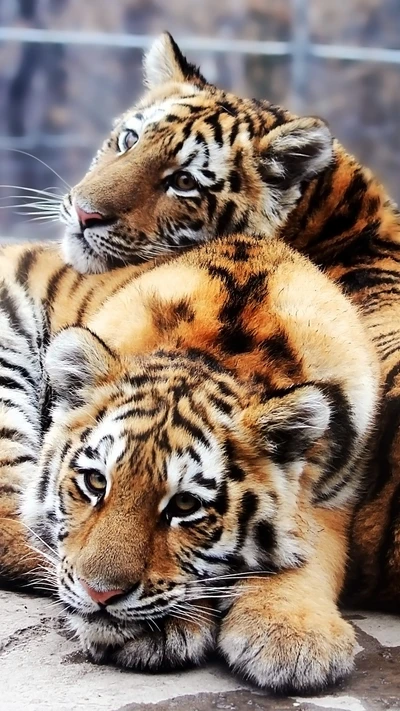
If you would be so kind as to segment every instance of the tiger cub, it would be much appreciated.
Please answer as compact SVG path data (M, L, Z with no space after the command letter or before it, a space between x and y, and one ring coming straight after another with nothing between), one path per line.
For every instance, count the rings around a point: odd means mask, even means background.
M8 466L3 466L1 485L23 491L22 521L51 547L48 565L70 624L93 659L135 669L158 670L200 663L216 646L233 671L268 689L304 692L320 688L347 675L353 667L354 632L336 609L346 567L348 529L362 481L366 447L377 405L379 372L375 356L354 307L314 265L279 241L247 236L231 236L209 243L144 273L134 267L98 276L77 275L49 248L5 249L0 266L7 279L1 306L3 328L1 360L20 389L1 381L3 444L9 437ZM41 357L45 359L53 405L45 392L41 402L43 439L35 450L35 404L32 399ZM14 520L15 542L25 529Z

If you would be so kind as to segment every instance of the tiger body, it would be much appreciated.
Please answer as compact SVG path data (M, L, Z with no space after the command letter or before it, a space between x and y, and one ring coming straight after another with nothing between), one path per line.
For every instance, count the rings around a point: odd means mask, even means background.
M5 248L0 263L1 274L6 274L2 310L3 322L11 326L10 336L42 348L54 400L50 415L48 401L43 406L49 420L36 451L31 453L29 473L19 462L1 477L9 492L10 514L22 489L22 521L56 552L58 590L72 628L95 661L109 660L128 667L158 669L200 662L216 644L233 669L262 685L281 690L318 688L347 674L353 665L354 631L340 616L336 606L346 567L348 530L364 473L365 457L377 407L379 372L376 356L354 308L333 283L303 257L277 240L237 236L214 241L158 266L129 267L104 275L81 275L64 265L56 247ZM2 559L3 572L32 571L32 561L15 546L17 559ZM198 507L189 515L176 510L175 497L185 494L195 499ZM26 536L18 517L2 533L16 542ZM85 482L87 474L108 481L100 498ZM91 598L93 592L115 594L106 608ZM14 416L11 393L2 392L5 416ZM18 283L31 307L23 310L14 290ZM241 574L267 572L267 577L240 580ZM225 616L220 626L212 615L218 605ZM30 326L31 311L46 333ZM31 372L26 387L30 393L35 374ZM156 620L160 633L146 626ZM6 446L12 434L2 429ZM253 662L255 648L260 650L258 663ZM9 335L3 332L3 341L9 349Z

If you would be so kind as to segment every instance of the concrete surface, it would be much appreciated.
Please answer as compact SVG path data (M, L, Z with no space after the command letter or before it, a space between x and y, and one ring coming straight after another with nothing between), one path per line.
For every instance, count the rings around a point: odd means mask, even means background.
M151 711L208 711L213 710L240 711L318 711L322 709L333 711L400 711L400 618L364 613L349 615L358 632L357 668L351 680L328 694L313 698L277 698L243 685L216 663L204 669L174 674L146 675L90 664L79 650L75 641L69 639L58 616L58 605L51 601L0 590L0 711L137 711L141 709Z

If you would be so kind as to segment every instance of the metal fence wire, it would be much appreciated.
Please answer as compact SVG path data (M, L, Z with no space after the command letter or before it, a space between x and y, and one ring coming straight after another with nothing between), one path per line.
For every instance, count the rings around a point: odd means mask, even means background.
M208 79L241 95L266 98L300 114L320 115L329 122L333 132L344 145L381 178L394 198L400 201L400 0L234 0L78 0L0 0L0 197L4 202L8 196L1 184L28 185L35 188L46 188L51 180L44 161L72 184L85 172L93 154L109 130L112 120L133 102L141 87L141 55L164 27L171 30L182 49L192 61L199 63ZM11 237L26 239L26 225L10 210L0 210L0 232ZM29 225L29 234L42 238L33 225ZM21 154L25 151L39 160Z
M315 43L310 40L307 5L307 0L291 0L292 12L292 41L266 41L220 37L177 37L180 47L187 52L239 55L252 55L270 57L287 57L291 60L290 85L291 108L301 114L307 104L307 90L308 66L311 58L396 65L400 65L400 50L377 47L353 46L341 44L331 44ZM155 37L145 34L114 33L41 29L20 26L18 27L0 27L0 43L11 42L51 45L59 45L121 49L135 49L144 50L149 47ZM41 135L41 145L56 148L78 147L86 141L78 135ZM34 145L34 138L29 136L13 137L0 135L0 148L11 145L15 148L28 149Z

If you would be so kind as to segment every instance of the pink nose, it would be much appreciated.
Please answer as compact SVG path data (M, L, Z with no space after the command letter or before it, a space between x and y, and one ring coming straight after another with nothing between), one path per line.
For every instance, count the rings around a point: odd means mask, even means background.
M87 212L80 207L76 203L75 205L76 211L79 221L84 227L88 227L97 222L104 222L104 216L99 213L95 212Z
M112 599L121 595L125 592L123 589L115 589L101 592L96 590L90 586L84 580L80 579L81 584L92 600L100 604L106 604L112 600Z

